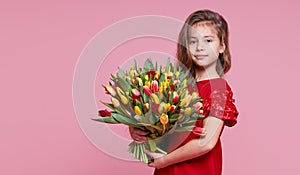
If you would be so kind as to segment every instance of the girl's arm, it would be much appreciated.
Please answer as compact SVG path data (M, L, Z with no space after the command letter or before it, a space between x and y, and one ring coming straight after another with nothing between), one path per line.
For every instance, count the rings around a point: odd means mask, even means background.
M156 154L147 153L154 157L154 162L149 164L150 167L154 167L158 169L161 168L180 162L194 158L195 158L204 154L208 152L213 149L217 142L219 138L221 132L224 125L224 121L218 118L209 116L209 117L205 118L203 122L204 122L203 125L207 132L207 135L203 137L193 139L181 147L166 155L161 157Z

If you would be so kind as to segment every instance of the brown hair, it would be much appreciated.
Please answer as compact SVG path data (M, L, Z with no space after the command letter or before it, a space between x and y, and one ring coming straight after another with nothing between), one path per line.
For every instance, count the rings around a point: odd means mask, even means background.
M219 14L215 12L208 10L200 10L191 14L186 20L184 25L181 30L178 38L177 51L177 57L179 61L183 64L189 69L190 69L192 75L195 77L195 71L196 67L193 63L192 56L189 51L188 48L189 33L191 26L197 23L202 22L207 22L213 26L217 32L217 35L221 43L223 42L225 45L225 51L222 53L220 53L218 59L216 68L217 72L220 76L222 76L227 72L228 72L231 66L231 57L229 49L228 32L228 25L224 18Z

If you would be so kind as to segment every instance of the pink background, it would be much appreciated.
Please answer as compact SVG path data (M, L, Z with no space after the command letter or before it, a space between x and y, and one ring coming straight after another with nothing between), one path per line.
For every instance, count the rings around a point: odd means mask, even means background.
M229 0L225 2L213 1L195 1L174 3L174 1L133 1L129 3L113 0L105 2L93 1L63 1L57 2L25 1L0 1L0 78L1 82L0 101L1 111L0 134L0 174L45 174L71 174L76 175L87 174L91 175L102 174L151 174L153 170L140 163L122 160L109 156L101 151L88 140L77 121L73 106L72 91L72 82L77 60L88 41L100 31L106 27L120 20L131 17L145 15L163 15L183 20L192 12L199 9L208 8L219 12L227 19L230 28L231 50L233 57L233 66L227 78L233 89L240 113L238 123L235 128L227 128L222 136L224 156L224 175L278 174L297 174L300 170L298 163L300 142L297 128L300 121L297 111L300 95L298 91L300 83L297 75L299 61L298 54L300 40L299 33L299 2L290 0L282 1L240 1ZM168 45L171 55L176 50ZM153 47L148 50L157 50L153 40ZM115 59L115 65L120 63ZM130 53L131 56L138 53Z

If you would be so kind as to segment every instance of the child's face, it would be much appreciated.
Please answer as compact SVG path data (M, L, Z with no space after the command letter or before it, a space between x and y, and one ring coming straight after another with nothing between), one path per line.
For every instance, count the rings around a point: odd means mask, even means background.
M203 68L208 69L212 67L215 68L219 54L224 52L225 48L225 47L224 43L220 43L220 41L217 35L217 32L213 26L200 22L201 23L197 23L192 26L192 30L189 34L188 44L189 50L192 55L193 62L198 66L205 67Z

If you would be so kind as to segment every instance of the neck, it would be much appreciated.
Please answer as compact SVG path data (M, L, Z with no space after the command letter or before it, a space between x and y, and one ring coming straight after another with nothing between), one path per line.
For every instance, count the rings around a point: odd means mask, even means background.
M205 80L209 79L220 78L220 77L215 68L210 70L208 69L206 69L202 67L201 68L197 67L196 70L195 75L197 76L195 77L197 81Z

